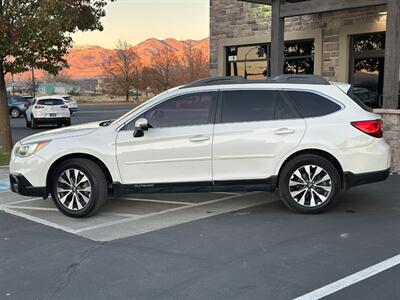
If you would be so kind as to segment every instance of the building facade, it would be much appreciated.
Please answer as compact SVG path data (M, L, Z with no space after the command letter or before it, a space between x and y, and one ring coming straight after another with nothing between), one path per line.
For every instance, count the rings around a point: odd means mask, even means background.
M391 145L393 150L393 170L400 173L400 111L393 109L379 109L382 105L384 85L385 52L387 21L387 4L312 14L285 18L284 32L284 72L296 74L318 74L332 81L348 82L353 84L355 95L382 115L384 121L385 137ZM210 71L212 76L243 76L250 80L266 78L271 74L270 68L271 48L271 24L272 20L271 6L234 0L210 0ZM261 0L246 0L257 2Z
M386 18L386 5L376 6L285 18L285 46L284 73L301 73L322 75L329 80L347 82L352 83L358 96L375 108L381 106L382 100L384 69ZM271 33L271 15L270 6L231 0L211 0L210 4L211 64L211 75L216 76L243 76L249 79L257 79L266 78L269 73L269 68Z

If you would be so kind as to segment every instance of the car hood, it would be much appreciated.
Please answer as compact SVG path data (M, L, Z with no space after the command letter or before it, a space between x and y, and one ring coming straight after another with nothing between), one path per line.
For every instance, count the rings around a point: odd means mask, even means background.
M99 128L100 128L99 123L101 122L94 122L85 124L72 126L53 130L51 130L36 134L29 136L21 140L22 144L38 142L42 141L60 139L87 135Z

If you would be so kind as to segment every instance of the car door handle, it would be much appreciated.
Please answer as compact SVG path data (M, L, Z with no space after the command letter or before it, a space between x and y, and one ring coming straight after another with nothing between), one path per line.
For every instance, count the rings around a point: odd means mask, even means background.
M209 136L199 135L198 136L194 136L190 138L189 139L190 142L199 142L206 141L210 140L210 137Z
M276 130L275 129L274 134L279 135L283 135L294 134L296 131L292 129L286 128L281 128Z

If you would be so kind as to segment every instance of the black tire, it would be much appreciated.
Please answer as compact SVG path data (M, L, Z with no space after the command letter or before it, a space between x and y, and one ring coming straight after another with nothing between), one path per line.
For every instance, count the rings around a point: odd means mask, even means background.
M31 127L31 121L30 123L25 115L26 127L29 128Z
M71 126L71 119L67 120L64 124L66 127Z
M12 118L19 118L21 115L21 113L19 109L17 108L13 108L10 110L10 114Z
M294 158L287 163L280 172L278 185L280 198L287 207L293 211L306 214L315 214L324 212L337 201L341 191L341 177L338 170L332 162L320 156L311 154L305 154ZM316 166L322 169L320 173ZM308 177L307 168L311 175ZM301 175L301 180L296 174ZM292 178L292 186L289 185ZM293 182L299 182L299 184L293 184ZM321 181L326 178L330 180ZM301 173L297 173L298 169ZM313 177L310 181L309 177ZM309 170L308 166L312 167Z
M59 210L64 214L70 217L77 218L82 218L92 216L103 206L107 199L108 191L108 185L105 174L99 166L94 162L88 159L78 158L64 161L57 165L51 176L53 179L50 185L50 189L53 201ZM71 169L78 170L86 176L90 185L91 193L87 194L89 199L85 205L81 209L77 209L78 200L69 198L64 203L61 201L57 192L57 187L61 185L58 181L61 175L66 171ZM72 202L75 201L72 209L68 208L66 205ZM81 206L82 204L83 197L79 195ZM65 194L61 194L62 197Z
M31 116L31 125L33 129L37 129L38 127L38 126L37 122L33 116Z

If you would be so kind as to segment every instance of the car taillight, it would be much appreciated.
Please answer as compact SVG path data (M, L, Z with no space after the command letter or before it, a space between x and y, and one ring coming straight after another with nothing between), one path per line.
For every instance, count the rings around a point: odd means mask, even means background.
M35 105L34 108L37 109L42 109L45 107L41 105Z
M68 106L66 105L62 105L61 108L68 108Z
M363 132L373 137L378 138L382 138L383 136L382 120L370 120L366 121L359 121L351 122L351 125Z

